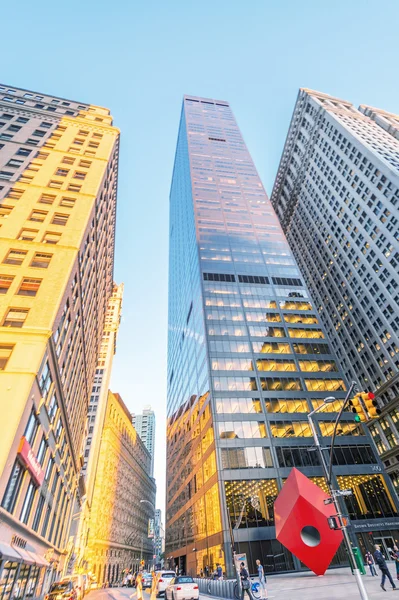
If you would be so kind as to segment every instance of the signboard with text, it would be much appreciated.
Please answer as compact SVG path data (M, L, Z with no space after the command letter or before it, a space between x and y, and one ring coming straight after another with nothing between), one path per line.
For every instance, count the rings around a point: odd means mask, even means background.
M24 436L22 437L19 445L18 452L19 457L25 465L35 483L39 486L43 484L45 474L32 449L29 443Z
M148 524L148 538L154 538L154 519L149 519Z

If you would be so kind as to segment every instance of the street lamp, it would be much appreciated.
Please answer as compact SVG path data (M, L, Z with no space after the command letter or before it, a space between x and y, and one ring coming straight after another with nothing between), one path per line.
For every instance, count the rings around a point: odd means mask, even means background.
M142 500L141 498L140 503L146 503L150 505L153 511L154 518L154 522L153 541L153 568L155 572L155 561L156 559L154 558L155 552L155 517L156 509L154 505L151 501L143 499Z
M326 482L331 497L331 501L334 505L339 525L344 537L344 541L349 557L360 595L362 600L368 600L368 596L361 578L360 570L358 569L347 529L346 520L343 516L338 498L348 494L348 490L333 490L331 484L334 446L336 431L342 414L356 386L356 382L352 382L341 408L337 416L334 428L330 452L330 461L328 466L320 443L319 436L312 418L314 414L320 411L327 405L335 401L335 397L328 397L324 399L322 404L308 414L308 419L316 447L319 453L323 470L325 474Z

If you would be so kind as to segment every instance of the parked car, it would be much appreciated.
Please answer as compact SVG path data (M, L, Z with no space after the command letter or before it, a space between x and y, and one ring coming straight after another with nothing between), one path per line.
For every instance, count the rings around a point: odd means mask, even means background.
M76 590L77 600L83 600L83 598L85 594L85 581L83 575L79 574L74 574L70 576L66 576L61 579L61 582L70 581L71 581L75 590Z
M167 586L170 582L176 575L174 571L169 570L169 571L166 570L162 571L162 570L157 572L156 587L156 593L157 597L159 597L165 593L165 590Z
M142 573L142 585L143 589L146 588L151 588L153 579L152 573L144 572L146 573Z
M177 576L169 582L165 590L165 596L166 600L198 600L199 596L199 590L198 586L194 581L192 577L186 576Z
M77 600L77 593L74 586L73 582L71 580L55 582L51 585L48 592L45 596L45 600Z

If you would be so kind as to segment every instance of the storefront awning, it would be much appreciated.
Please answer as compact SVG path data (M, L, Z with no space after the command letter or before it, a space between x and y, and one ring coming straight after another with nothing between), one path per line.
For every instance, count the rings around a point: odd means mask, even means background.
M41 567L47 567L49 566L49 562L43 557L36 553L31 551L28 551L29 554L34 562L35 565Z
M35 562L33 558L29 552L22 548L18 547L16 550L20 556L20 561L22 558L22 562L26 564L32 565Z
M7 560L16 561L20 562L21 558L20 554L16 552L16 550L10 545L5 542L0 542L0 558L3 560Z

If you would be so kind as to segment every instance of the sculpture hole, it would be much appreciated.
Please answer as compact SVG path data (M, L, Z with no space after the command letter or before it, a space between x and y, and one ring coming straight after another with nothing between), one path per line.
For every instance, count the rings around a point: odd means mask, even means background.
M305 526L301 531L301 538L304 543L305 544L310 547L315 547L320 544L321 538L319 531L315 527L311 526Z

